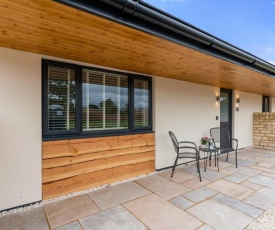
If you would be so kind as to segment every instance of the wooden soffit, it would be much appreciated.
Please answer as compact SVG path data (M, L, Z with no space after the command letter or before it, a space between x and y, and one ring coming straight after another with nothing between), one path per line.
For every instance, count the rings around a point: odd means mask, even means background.
M143 74L180 80L201 84L259 94L264 95L275 96L275 79L264 74L245 67L218 58L207 54L137 30L91 14L86 13L50 0L0 0L0 12L1 10L0 23L1 30L0 37L0 46L20 50L99 65Z

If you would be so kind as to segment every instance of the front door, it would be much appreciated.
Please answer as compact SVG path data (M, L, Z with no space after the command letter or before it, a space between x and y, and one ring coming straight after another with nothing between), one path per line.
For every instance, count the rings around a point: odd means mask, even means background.
M223 130L228 130L231 138L232 128L232 90L222 89L220 91L220 120L221 134L220 132L221 138L221 147L230 147L228 146L229 144L231 148L231 139L228 144L227 134L226 136L223 132Z

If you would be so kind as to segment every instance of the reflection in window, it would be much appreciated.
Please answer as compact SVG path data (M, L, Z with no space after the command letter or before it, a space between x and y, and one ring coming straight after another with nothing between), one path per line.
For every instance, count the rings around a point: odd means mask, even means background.
M223 122L229 122L229 110L228 112L229 104L229 97L227 93L225 93L221 92L220 95L220 121Z
M48 124L48 130L75 130L75 94L76 90L75 85L75 74L74 70L57 67L49 66L48 69L48 119L49 119Z
M269 105L269 96L263 96L262 99L262 112L270 112Z
M149 126L149 84L147 80L139 79L134 79L134 127L138 127Z
M107 129L128 129L128 77L120 75L105 73L89 70L84 69L82 73L82 126L84 131Z

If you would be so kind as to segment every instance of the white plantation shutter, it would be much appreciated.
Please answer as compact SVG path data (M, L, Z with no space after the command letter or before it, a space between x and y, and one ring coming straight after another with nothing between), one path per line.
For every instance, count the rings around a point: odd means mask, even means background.
M134 127L140 127L149 126L149 82L146 80L140 79L136 79L135 77L134 82Z
M98 130L105 129L124 129L128 128L128 77L120 75L100 72L91 70L84 69L82 73L82 126L84 131Z
M49 66L48 69L48 126L48 130L74 130L76 127L75 119L76 115L75 104L75 94L76 90L75 81L75 71L71 69L61 67Z

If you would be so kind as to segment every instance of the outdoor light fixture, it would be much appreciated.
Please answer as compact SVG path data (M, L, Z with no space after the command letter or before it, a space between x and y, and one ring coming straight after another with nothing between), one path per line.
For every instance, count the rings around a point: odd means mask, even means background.
M236 98L236 111L239 111L240 98Z
M217 96L216 99L217 102L221 101L220 100L220 96Z

